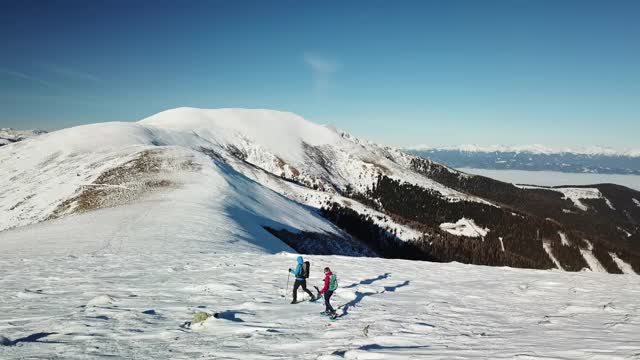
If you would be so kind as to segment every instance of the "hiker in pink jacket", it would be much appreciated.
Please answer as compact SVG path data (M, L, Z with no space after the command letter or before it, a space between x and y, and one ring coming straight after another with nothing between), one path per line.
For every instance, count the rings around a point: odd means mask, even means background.
M320 293L325 295L324 296L326 310L322 314L327 315L335 316L336 312L330 303L330 299L336 289L338 285L336 276L331 271L329 267L325 267L324 272L325 276L324 281L324 286Z

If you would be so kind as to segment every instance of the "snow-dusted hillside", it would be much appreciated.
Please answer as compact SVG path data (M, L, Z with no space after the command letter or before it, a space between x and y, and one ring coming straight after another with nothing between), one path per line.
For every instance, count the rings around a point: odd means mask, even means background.
M176 239L194 240L196 244L177 242L182 246L206 246L213 239L235 242L242 238L249 248L255 247L272 252L292 249L266 231L264 227L295 232L304 231L339 238L348 242L350 237L316 214L314 210L282 196L239 172L230 165L243 169L244 164L226 155L220 146L194 135L128 123L109 123L68 129L9 146L1 153L0 164L10 176L2 178L3 195L0 202L4 215L0 221L0 229L4 230L63 218L40 233L41 227L23 228L4 234L0 244L6 251L15 245L12 236L28 230L36 248L39 241L55 241L56 235L64 239L69 231L88 233L83 239L90 243L101 243L109 249L117 242L131 241L142 249L162 247ZM81 219L104 207L105 219L90 227ZM368 253L365 246L360 245L338 253L355 254ZM123 226L134 229L140 227L151 231L122 235Z
M89 125L66 129L6 147L0 153L0 165L7 176L0 179L0 186L5 190L0 202L3 215L0 221L0 230L26 225L89 209L128 203L169 184L161 185L163 179L170 183L176 172L189 170L193 156L199 159L194 173L202 167L202 154L212 156L258 181L265 178L257 173L257 169L302 184L305 192L315 189L322 190L325 195L336 194L348 187L364 190L374 182L380 173L395 177L438 191L453 201L463 199L483 201L457 192L410 171L406 165L407 156L402 152L365 143L329 128L311 123L293 114L266 110L225 109L211 110L181 108L163 112L137 123L110 123ZM283 191L291 187L280 179L270 179L272 189ZM310 205L319 206L317 200L307 199ZM98 197L95 201L91 199L83 202L83 196Z

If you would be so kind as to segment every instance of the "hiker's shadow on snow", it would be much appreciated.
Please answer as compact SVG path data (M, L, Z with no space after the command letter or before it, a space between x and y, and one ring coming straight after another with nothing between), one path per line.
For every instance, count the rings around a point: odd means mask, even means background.
M343 287L344 288L351 288L355 287L359 285L369 285L375 282L376 281L383 280L389 278L391 274L389 273L385 273L374 278L368 279L363 280L358 283L356 283Z
M223 311L225 312L221 312L214 315L215 318L220 319L226 320L234 322L243 322L245 321L240 318L236 317L237 314L241 314L254 315L254 314L248 312L238 311Z
M394 292L399 288L407 286L410 284L410 281L408 280L404 282L395 286L388 287L386 286L383 288L386 289L382 292Z
M359 346L359 350L369 351L392 350L411 350L428 348L432 347L428 345L418 346L420 345L410 346L385 346L377 344L367 344L369 345L364 345L360 347Z
M367 351L373 351L396 350L409 350L426 349L432 347L428 345L400 346L385 346L377 344L366 344L368 345L363 345L357 348L358 350ZM332 354L343 358L346 356L347 350L339 350L332 353Z
M379 292L367 292L365 293L357 291L355 292L356 298L353 300L345 304L342 308L342 314L339 316L343 316L348 315L349 308L356 306L366 297L387 292L395 292L399 288L407 286L411 283L409 280L394 286L388 286L390 287L385 286L383 291Z
M41 341L39 340L48 337L48 336L58 334L54 332L41 332L39 333L35 333L22 338L17 339L12 341L8 341L7 343L1 345L10 346L15 346L21 343L45 343L58 344L61 342L53 341Z

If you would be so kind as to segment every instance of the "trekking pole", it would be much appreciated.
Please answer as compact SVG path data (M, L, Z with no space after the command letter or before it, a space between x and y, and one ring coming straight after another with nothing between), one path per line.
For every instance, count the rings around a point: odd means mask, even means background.
M290 278L291 273L289 271L287 279L287 283L285 293L285 303L289 302L288 301L288 286Z

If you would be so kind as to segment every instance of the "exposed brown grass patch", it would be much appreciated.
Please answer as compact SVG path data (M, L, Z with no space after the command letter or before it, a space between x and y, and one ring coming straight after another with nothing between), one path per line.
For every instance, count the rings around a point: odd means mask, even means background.
M369 164L378 169L385 175L389 175L392 174L392 171L387 167L373 160L369 159L362 159L362 160L364 163Z
M169 178L177 172L194 172L200 170L200 166L193 162L192 158L180 157L173 157L162 149L154 149L140 152L135 158L117 167L108 170L101 174L93 183L84 185L77 194L61 203L46 220L58 218L66 215L86 212L98 209L126 204L139 199L153 191L177 186L178 184Z

